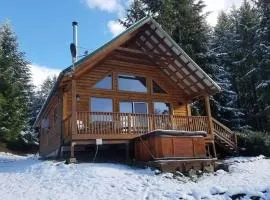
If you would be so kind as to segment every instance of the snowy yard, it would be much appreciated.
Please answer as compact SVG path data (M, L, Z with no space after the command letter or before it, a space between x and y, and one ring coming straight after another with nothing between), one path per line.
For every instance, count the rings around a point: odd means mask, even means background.
M118 164L93 164L89 163L65 165L63 162L47 161L42 161L33 156L20 156L4 153L0 153L0 199L10 200L25 199L29 200L34 199L92 199L102 200L109 199L116 200L123 199L134 200L147 199L151 200L168 199L230 199L230 196L243 193L247 194L243 199L250 199L251 196L258 196L264 199L270 199L270 160L264 158L263 156L250 158L236 158L225 161L230 163L229 172L220 170L212 174L205 174L198 178L191 180L185 177L177 176L176 177L169 173L156 175L149 169L137 169Z

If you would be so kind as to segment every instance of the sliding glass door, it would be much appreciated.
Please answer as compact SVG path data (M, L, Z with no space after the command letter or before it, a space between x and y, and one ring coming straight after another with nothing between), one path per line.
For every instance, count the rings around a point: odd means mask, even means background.
M126 115L123 115L120 120L121 122L121 127L122 125L123 129L127 129L130 128L132 133L139 132L144 132L148 130L148 116L146 115L144 115L148 113L148 104L145 102L139 102L125 101L121 101L119 105L121 114L122 113L126 113Z

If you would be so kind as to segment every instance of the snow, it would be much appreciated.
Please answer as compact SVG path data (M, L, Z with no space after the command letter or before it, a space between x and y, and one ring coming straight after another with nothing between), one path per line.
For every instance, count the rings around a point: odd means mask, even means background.
M172 200L181 199L229 199L230 196L242 193L248 194L242 199L248 199L252 196L258 196L266 199L270 199L270 160L262 156L249 158L239 157L229 159L224 162L229 165L229 172L219 170L211 174L204 174L200 177L194 178L183 177L181 173L174 175L170 173L157 173L157 170L145 169L140 169L121 164L99 163L85 163L65 165L64 162L56 161L45 161L39 160L37 156L31 155L25 156L21 156L5 153L0 153L0 195L1 199L9 200L26 199L30 200L35 199L95 199L99 200L108 199L127 199L131 200L136 199L163 200L168 199Z

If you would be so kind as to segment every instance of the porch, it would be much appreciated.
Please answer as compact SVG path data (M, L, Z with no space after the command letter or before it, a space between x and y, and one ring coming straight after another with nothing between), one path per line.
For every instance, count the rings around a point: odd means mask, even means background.
M155 130L170 130L193 131L202 131L207 133L207 138L209 139L214 138L210 131L210 125L208 116L191 116L169 115L146 114L142 113L124 113L102 112L76 112L76 126L75 134L72 134L72 119L71 115L63 120L63 125L65 136L68 140L89 140L93 139L122 140L129 140L148 133Z

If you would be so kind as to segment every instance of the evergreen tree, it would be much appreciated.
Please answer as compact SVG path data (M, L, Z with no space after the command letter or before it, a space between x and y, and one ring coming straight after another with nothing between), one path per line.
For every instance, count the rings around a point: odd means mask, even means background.
M229 52L231 63L229 67L232 74L232 83L237 93L238 97L238 106L243 109L244 114L245 112L246 123L252 127L259 129L258 123L259 124L258 118L256 117L258 110L256 87L257 78L258 78L256 74L251 72L256 69L257 63L257 58L253 55L254 50L254 46L256 43L256 33L258 28L259 22L259 18L256 9L251 6L247 1L244 1L241 6L238 10L233 10L230 14L231 19L233 24L233 28L231 34Z
M30 118L29 123L31 128L32 127L35 121L37 116L41 109L43 105L50 93L53 87L56 82L57 78L56 76L51 76L53 77L48 76L43 82L40 87L35 91L31 97L31 103L32 101L30 113Z
M270 130L270 2L267 0L257 0L256 4L258 8L258 13L260 17L260 25L258 30L256 33L256 42L257 40L255 51L254 53L257 59L258 64L251 74L255 76L256 74L257 78L256 86L257 96L258 112L256 116L258 119L260 129L265 130Z
M30 82L31 77L29 68L28 63L25 59L23 54L18 49L18 45L16 37L8 24L3 24L0 28L0 139L9 141L12 140L16 140L22 131L26 130L27 126L28 108L30 104L29 94L30 94L32 88Z
M212 109L216 116L214 116L224 124L234 129L239 129L243 123L243 119L244 115L239 108L237 104L237 94L232 84L232 75L230 71L231 60L230 53L232 45L231 40L233 37L233 24L231 19L223 12L219 15L217 24L212 35L211 44L210 44L213 69L215 69L215 75L214 80L218 83L222 90L222 92L215 95L214 99L215 103L212 107Z

